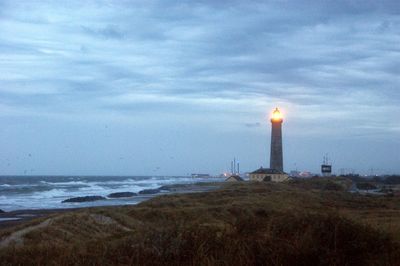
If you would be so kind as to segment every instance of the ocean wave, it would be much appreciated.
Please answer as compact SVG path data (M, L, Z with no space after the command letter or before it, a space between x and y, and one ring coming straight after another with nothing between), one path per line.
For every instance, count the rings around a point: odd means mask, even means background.
M66 197L71 194L72 193L70 193L63 189L53 189L43 192L36 192L31 195L30 198L38 199L43 198L41 199L46 199L59 198Z
M0 188L1 193L10 194L26 194L33 193L39 191L44 191L52 189L52 188L48 186L32 185L14 185L16 186L4 187Z
M81 181L77 181L61 182L51 182L42 180L41 182L40 180L40 183L54 186L62 186L79 185L87 185L88 183L89 182Z
M21 184L15 184L9 185L11 184L6 184L0 185L0 189L1 187L6 188L16 188L27 187L44 186L40 184L35 184L23 183Z

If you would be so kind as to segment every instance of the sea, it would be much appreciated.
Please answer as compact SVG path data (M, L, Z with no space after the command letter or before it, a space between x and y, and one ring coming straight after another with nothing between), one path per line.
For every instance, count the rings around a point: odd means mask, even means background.
M7 211L34 209L46 209L69 208L100 206L119 205L136 204L147 198L138 196L129 198L108 199L90 202L76 203L62 203L62 201L69 198L85 196L101 196L106 197L108 194L116 192L138 192L145 189L154 189L164 185L179 184L186 184L202 182L218 182L224 179L210 177L200 178L196 178L181 176L0 176L0 210Z

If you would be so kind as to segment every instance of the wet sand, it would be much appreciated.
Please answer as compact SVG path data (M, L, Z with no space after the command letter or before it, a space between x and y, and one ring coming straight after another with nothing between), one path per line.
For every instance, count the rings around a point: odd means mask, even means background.
M70 208L66 209L46 209L24 210L19 210L1 213L0 214L0 229L1 229L12 226L21 224L27 221L37 218L44 217L48 216L52 214L67 212L76 210L81 208Z

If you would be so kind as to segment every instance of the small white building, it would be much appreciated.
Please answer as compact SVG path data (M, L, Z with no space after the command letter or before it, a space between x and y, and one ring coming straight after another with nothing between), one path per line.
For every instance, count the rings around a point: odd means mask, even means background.
M255 171L251 172L249 175L249 180L252 181L264 181L281 182L289 180L289 175L284 172L275 169L265 168L260 167L260 168Z

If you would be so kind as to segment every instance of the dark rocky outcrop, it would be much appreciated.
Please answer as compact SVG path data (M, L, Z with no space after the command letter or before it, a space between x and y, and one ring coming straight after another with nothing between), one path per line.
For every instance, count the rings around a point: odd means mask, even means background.
M4 213L6 212L0 209L0 213Z
M160 189L145 189L141 191L138 193L142 195L152 194L156 194L160 192Z
M175 191L187 189L191 188L194 185L192 184L172 184L168 185L165 185L160 187L159 190L170 191Z
M102 200L106 199L105 197L99 196L86 196L82 197L78 197L70 198L66 200L62 201L62 203L71 203L88 202Z
M117 193L112 193L107 196L109 198L119 198L132 197L137 195L137 193L131 192L115 192Z

